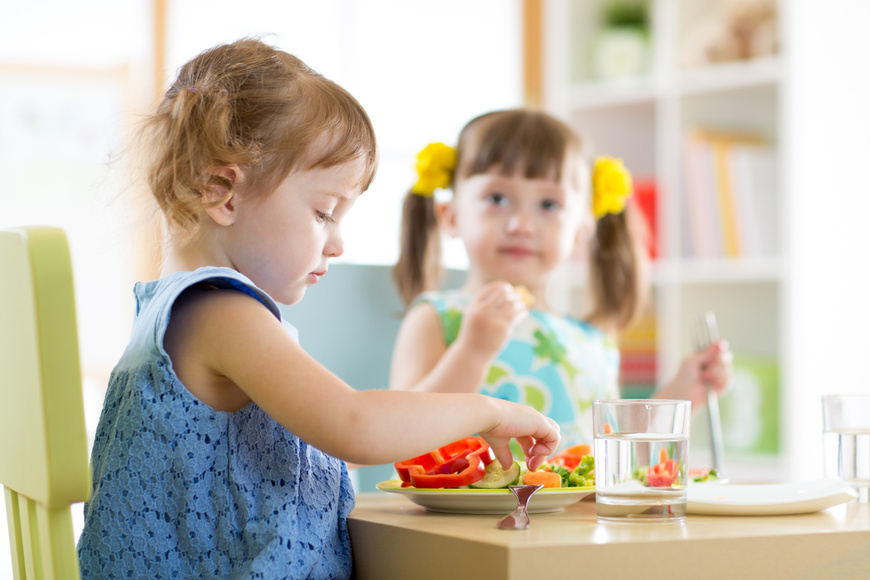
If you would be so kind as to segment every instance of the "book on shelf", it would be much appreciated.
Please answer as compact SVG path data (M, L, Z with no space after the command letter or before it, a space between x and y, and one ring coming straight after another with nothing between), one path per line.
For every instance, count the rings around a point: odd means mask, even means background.
M687 257L706 259L713 258L766 257L778 254L777 200L778 186L778 166L775 148L758 136L733 134L695 129L686 133L684 140L684 184L683 209L688 227L684 228L683 251Z
M657 334L656 329L657 321L654 313L648 311L643 314L627 329L619 334L620 362L620 375L619 379L622 396L626 398L646 398L655 390L657 382Z
M636 206L640 211L646 225L646 232L647 236L646 243L648 254L651 260L655 260L658 256L657 213L657 185L654 178L639 178L634 180L633 188L634 192L633 198Z

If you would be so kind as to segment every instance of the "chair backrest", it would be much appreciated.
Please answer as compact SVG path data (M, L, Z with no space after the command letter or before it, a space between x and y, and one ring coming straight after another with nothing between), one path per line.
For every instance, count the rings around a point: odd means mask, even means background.
M0 230L0 483L4 485L14 575L16 579L80 578L71 517L71 504L87 500L90 489L87 450L71 261L67 240L63 230L46 226Z

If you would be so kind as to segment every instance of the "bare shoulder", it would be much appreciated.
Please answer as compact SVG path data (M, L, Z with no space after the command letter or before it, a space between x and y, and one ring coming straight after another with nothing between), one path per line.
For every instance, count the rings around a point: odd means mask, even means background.
M432 369L444 355L447 347L444 340L444 334L439 316L433 305L426 303L420 303L411 308L406 314L400 327L394 348L390 377L390 389L408 389Z
M173 305L170 321L164 336L164 348L169 356L176 374L188 390L203 402L217 410L234 411L250 402L248 395L227 377L226 367L239 358L248 357L260 341L276 341L287 333L272 312L256 299L238 291L195 286L184 291Z
M401 324L397 340L397 345L402 343L411 342L415 344L422 342L429 342L444 345L442 322L436 309L430 303L422 302L408 309Z
M180 342L201 341L210 342L223 341L227 338L226 333L237 331L267 331L270 327L275 330L282 328L279 320L260 302L251 296L235 290L195 286L184 291L177 299L172 308L171 317L164 341L167 346Z

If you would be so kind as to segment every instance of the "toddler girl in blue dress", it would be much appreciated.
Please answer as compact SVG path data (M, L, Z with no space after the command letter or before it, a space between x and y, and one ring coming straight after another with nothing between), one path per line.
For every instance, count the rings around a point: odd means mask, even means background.
M303 352L275 303L293 304L327 272L328 261L344 252L339 224L374 177L377 160L375 135L366 112L351 95L292 56L256 40L247 39L207 50L186 64L143 129L148 184L165 217L168 236L161 279L135 285L136 315L129 345L112 374L92 451L93 493L85 508L85 525L78 547L83 578L348 578L353 566L346 517L355 504L345 462L382 465L415 456L477 432L487 440L504 466L512 461L509 443L515 437L534 465L557 449L558 425L528 407L473 394L451 395L354 390ZM338 324L324 311L324 324Z

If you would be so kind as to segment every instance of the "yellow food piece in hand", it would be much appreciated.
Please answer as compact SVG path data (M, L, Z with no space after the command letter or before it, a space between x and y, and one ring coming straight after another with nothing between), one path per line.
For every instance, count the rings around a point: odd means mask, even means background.
M527 307L531 307L535 303L535 298L529 290L525 286L521 285L514 286L514 290L519 294L521 299Z

